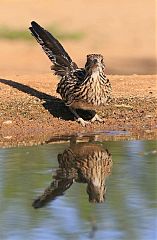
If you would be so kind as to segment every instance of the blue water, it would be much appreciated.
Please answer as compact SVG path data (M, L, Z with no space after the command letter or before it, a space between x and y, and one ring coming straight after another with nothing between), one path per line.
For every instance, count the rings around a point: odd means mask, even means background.
M112 164L109 168L110 173L105 175L105 179L106 191L103 203L95 202L93 203L89 202L89 197L86 190L88 184L77 181L75 177L70 187L52 201L48 201L41 207L35 209L32 205L35 199L42 195L44 191L54 180L51 176L55 176L59 166L57 158L58 154L62 154L67 148L71 147L69 142L63 143L57 143L39 146L4 149L0 149L0 239L17 240L25 239L36 240L40 240L51 239L55 240L70 239L82 240L86 239L111 240L149 240L157 239L156 192L156 169L157 149L155 141L109 141L101 143L97 142L97 146L103 148L106 154L106 148L112 156ZM75 143L75 154L77 151L77 156L81 156L79 143ZM89 146L93 143L88 143ZM90 154L86 152L86 155Z

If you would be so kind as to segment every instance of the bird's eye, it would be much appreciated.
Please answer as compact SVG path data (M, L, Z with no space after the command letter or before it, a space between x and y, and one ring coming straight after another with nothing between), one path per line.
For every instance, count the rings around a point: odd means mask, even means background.
M96 60L98 59L95 59L93 61L95 65L98 61Z

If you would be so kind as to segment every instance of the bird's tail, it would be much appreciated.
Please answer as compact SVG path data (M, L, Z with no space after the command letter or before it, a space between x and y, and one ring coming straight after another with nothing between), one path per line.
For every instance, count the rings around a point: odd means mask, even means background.
M73 183L73 179L59 179L61 180L57 180L53 181L49 187L45 189L44 193L36 199L33 201L32 206L35 208L40 208L44 206L49 202L54 200L57 197L63 195L66 190L70 188L70 187Z
M53 62L52 70L56 71L55 72L55 74L62 76L65 74L66 69L73 70L73 68L77 68L76 64L72 62L72 60L68 54L64 49L62 45L60 44L58 40L53 37L48 31L44 29L38 24L34 21L31 22L31 27L29 28L33 36L42 47L44 51L52 62Z

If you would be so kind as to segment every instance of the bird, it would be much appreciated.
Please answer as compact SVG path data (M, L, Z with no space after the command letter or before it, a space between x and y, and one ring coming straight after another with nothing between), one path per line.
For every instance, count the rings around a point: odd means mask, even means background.
M74 182L80 183L87 184L86 191L88 195L89 202L94 203L102 203L105 201L106 191L106 181L107 177L111 174L112 165L113 165L111 153L101 144L94 141L90 142L78 142L74 135L70 140L70 146L63 151L62 153L58 153L57 158L59 166L56 170L55 174L53 176L53 180L49 186L44 190L43 194L34 200L32 204L34 208L39 208L45 206L49 202L64 194L66 190L70 188Z
M86 62L84 68L79 68L75 62L73 62L71 58L57 39L50 33L33 20L29 29L32 35L41 46L44 51L52 63L51 70L53 70L54 74L61 78L57 86L57 93L59 93L62 99L65 104L73 114L77 122L81 123L81 125L85 127L88 124L96 121L103 122L103 119L97 114L97 110L101 106L103 106L109 103L111 99L111 94L112 88L111 84L109 80L105 74L105 65L103 56L100 54L88 54ZM87 121L78 115L78 109L94 112L91 120Z

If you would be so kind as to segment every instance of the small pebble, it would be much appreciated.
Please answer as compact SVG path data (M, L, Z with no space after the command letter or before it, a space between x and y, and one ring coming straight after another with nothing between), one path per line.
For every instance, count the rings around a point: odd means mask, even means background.
M5 136L2 138L7 139L11 139L13 137L11 136Z
M6 120L8 121L4 121L3 124L10 124L14 123L10 120Z

